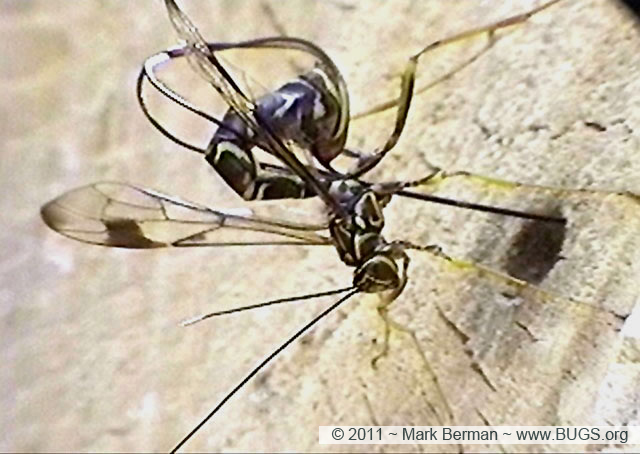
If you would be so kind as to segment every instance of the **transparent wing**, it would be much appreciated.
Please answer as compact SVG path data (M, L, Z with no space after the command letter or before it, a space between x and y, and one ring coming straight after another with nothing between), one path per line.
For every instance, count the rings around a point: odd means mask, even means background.
M237 113L246 115L245 120L250 124L255 123L250 114L254 106L247 95L243 93L214 55L195 26L190 20L180 9L174 1L166 0L165 2L171 22L179 37L184 40L188 48L187 57L193 68L220 93L226 101Z
M99 182L71 190L44 205L41 210L42 219L52 229L68 237L87 243L115 247L144 249L148 248L238 245L278 244L323 245L331 244L330 240L315 231L325 229L323 225L300 224L255 216L251 209L226 210L215 210L153 191L124 183L112 182Z

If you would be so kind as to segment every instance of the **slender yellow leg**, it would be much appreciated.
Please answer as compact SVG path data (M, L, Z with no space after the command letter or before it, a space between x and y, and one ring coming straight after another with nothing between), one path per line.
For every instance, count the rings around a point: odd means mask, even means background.
M441 40L436 41L428 45L414 55L410 57L406 65L401 78L401 92L397 99L387 101L377 105L365 112L351 117L354 121L389 109L393 107L397 107L395 123L393 131L383 146L370 155L361 155L355 169L348 173L355 177L361 176L377 165L381 160L397 143L405 126L412 98L416 94L423 92L448 79L475 60L493 44L495 31L524 23L532 16L550 7L562 0L551 0L530 11L495 22L491 24L468 30ZM487 34L488 42L486 47L469 60L425 87L418 90L414 90L418 60L426 54L444 46L483 34Z

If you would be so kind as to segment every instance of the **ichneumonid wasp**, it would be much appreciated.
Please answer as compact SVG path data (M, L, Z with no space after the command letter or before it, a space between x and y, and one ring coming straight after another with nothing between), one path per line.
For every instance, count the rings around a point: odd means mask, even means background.
M405 123L413 90L414 65L431 47L415 55L401 76L401 98L372 108L371 115L390 109L397 111L392 133L374 154L344 147L349 112L344 85L336 75L325 75L333 62L320 50L307 41L280 37L234 43L206 43L172 2L167 2L172 20L186 44L157 55L147 61L142 76L150 78L156 87L188 108L193 106L177 96L155 76L156 65L185 56L214 88L231 111L229 116L210 117L218 128L208 148L202 148L209 161L238 194L248 199L320 196L326 207L321 223L308 223L262 216L258 206L244 210L214 210L153 191L121 183L98 183L71 191L42 208L46 222L55 230L85 242L117 247L148 248L270 243L335 246L343 263L356 268L352 291L383 294L379 308L383 328L379 345L371 355L370 369L377 372L389 354L394 335L410 339L421 359L423 372L429 379L422 382L424 409L430 420L445 424L456 423L466 411L462 405L451 405L437 373L413 332L390 319L385 310L415 278L407 280L408 254L428 256L431 264L421 264L420 273L456 276L462 288L435 284L428 299L447 299L447 293L469 292L468 300L491 301L495 305L470 314L458 313L460 309L438 308L436 312L468 347L467 359L475 378L497 395L505 386L501 376L486 372L507 369L504 358L500 358L500 343L529 342L532 350L521 354L543 357L558 345L540 346L540 337L528 324L529 311L558 311L573 320L584 320L577 343L586 352L594 338L586 334L604 326L603 336L623 321L612 311L552 294L524 282L448 256L446 245L422 244L403 239L387 241L381 234L384 223L383 208L393 196L448 203L564 227L590 206L611 203L623 211L636 209L634 195L540 187L511 183L462 172L444 171L432 165L431 172L414 180L373 182L363 179L395 146ZM337 97L316 97L318 118L306 119L304 109L283 110L282 105L294 105L295 86L289 99L271 99L275 107L255 93L260 87L243 88L243 77L232 77L216 55L235 50L269 48L295 50L298 46L321 64L306 75L324 71L320 83L306 76L311 89L301 94L320 94L332 84ZM490 46L497 28L528 20L528 14L460 35L463 40L482 35ZM472 332L488 321L496 333L491 347L473 345ZM558 364L548 363L516 384L515 390L529 380L559 373ZM258 161L244 153L256 145L281 161L274 163ZM458 201L457 195L466 191L487 197L494 203ZM475 417L492 424L507 423L475 407ZM273 121L278 110L282 113L299 113L295 123ZM338 172L331 162L336 157L350 162L347 170ZM578 376L585 364L568 365L569 375ZM267 89L267 95L283 93ZM328 120L334 124L323 124L318 120ZM550 2L535 13L557 2ZM457 197L448 197L448 189Z

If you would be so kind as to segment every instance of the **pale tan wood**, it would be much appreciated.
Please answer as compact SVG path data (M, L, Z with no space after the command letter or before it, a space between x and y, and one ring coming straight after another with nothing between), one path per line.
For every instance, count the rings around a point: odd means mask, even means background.
M68 188L100 180L120 180L164 190L201 203L227 207L240 204L200 158L178 150L147 125L133 98L135 77L143 58L175 41L161 2L42 2L5 1L0 7L2 106L2 272L2 405L0 449L31 451L167 450L256 363L322 307L321 302L309 302L211 321L188 328L179 327L180 320L202 312L343 285L352 278L330 248L229 249L122 252L75 243L50 232L39 219L39 206ZM613 1L565 1L502 37L489 52L450 81L417 99L402 140L377 175L386 178L416 178L426 172L425 158L438 165L531 183L640 191L639 29ZM534 357L535 348L523 341L495 345L496 321L479 326L473 342L477 352L493 346L520 368L501 376L500 361L484 363L489 375L502 386L493 394L470 368L460 340L437 313L438 306L462 327L476 306L495 302L448 294L432 295L433 284L449 288L446 274L432 275L425 259L413 254L410 286L394 305L391 315L415 329L424 353L438 377L458 424L481 424L477 408L492 422L508 424L507 406L518 416L514 424L551 424L559 421L638 424L638 331L630 317L622 331L549 313L536 327L564 347L560 357ZM375 297L358 298L288 351L243 391L187 446L192 450L343 450L317 445L318 424L432 424L434 416L424 409L433 393L419 353L407 337L393 336L391 353L376 373L368 366L383 328L375 313ZM450 2L299 3L273 2L274 14L289 34L313 40L327 50L346 74L355 113L384 98L395 89L405 59L430 41L522 11L532 3ZM567 207L571 220L561 260L542 283L543 287L628 314L636 302L640 260L638 208L628 201L611 200L609 204ZM389 237L441 244L447 253L501 267L523 224L397 199L387 211ZM187 10L210 40L239 39L273 34L273 23L258 3L186 1ZM570 345L587 346L581 335L598 340L597 355L587 358L576 379L540 368L563 357L572 362L584 356ZM353 127L352 143L371 147L385 139L384 129ZM441 52L420 66L437 72L451 54ZM523 388L527 359L534 360L532 376L549 379ZM526 404L543 395L542 409ZM207 138L201 128L193 127L194 137ZM368 452L371 445L348 448Z

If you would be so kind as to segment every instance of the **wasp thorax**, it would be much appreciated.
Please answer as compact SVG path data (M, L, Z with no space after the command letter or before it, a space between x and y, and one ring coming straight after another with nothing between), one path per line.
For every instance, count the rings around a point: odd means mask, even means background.
M372 192L365 192L357 201L354 207L354 221L362 230L380 232L384 226L384 217L382 211L375 194Z
M379 253L369 259L355 271L353 283L360 291L368 293L375 293L387 290L398 288L401 281L397 264L395 260L387 254Z

